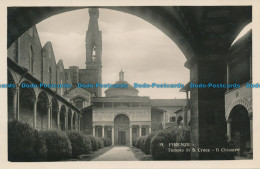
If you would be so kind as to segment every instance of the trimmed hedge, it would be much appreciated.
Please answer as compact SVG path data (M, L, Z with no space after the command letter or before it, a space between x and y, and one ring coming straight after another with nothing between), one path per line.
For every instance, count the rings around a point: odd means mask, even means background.
M93 151L97 151L98 149L98 142L96 138L94 136L88 135L91 141L91 150Z
M24 122L18 121L13 121L8 123L8 160L11 161L36 161L37 159L37 154L35 150L36 148L37 135L37 131L33 129L30 125Z
M189 160L190 158L190 152L185 150L191 148L189 147L181 147L179 146L169 147L169 143L190 143L190 131L186 129L182 128L183 129L175 128L170 128L172 129L168 129L161 131L160 131L152 138L151 143L151 154L153 158L153 160ZM176 150L183 150L185 151L174 152L169 152L169 148L173 148ZM162 142L163 146L159 146Z
M91 148L91 139L87 136L82 133L73 131L71 132L67 132L68 137L71 143L72 149L72 156L75 157L78 155L83 154L89 154L91 150L92 146Z
M98 145L98 149L104 148L104 141L100 138L99 137L95 137L95 138L97 141Z
M101 140L103 140L105 148L106 147L113 145L112 144L111 139L104 137L102 137Z
M47 154L47 160L50 161L56 161L66 159L71 157L72 153L72 147L69 139L65 132L63 132L59 130L53 130L49 131L40 131L39 133L44 140L45 140L48 151Z
M147 137L146 135L144 146L144 153L148 155L151 154L150 148L150 144L153 137L154 137L155 133L153 133L149 134Z

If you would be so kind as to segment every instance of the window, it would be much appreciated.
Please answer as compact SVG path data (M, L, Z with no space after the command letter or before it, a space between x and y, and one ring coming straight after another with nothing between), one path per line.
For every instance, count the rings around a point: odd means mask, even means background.
M78 109L82 109L84 107L83 100L82 99L79 99L75 100L75 105Z
M176 121L176 117L175 116L171 116L170 118L170 122L175 122Z

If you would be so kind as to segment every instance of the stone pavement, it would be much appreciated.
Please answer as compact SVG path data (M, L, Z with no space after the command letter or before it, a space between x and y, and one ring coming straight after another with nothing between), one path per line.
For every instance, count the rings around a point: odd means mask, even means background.
M138 161L137 157L136 159L133 153L129 147L113 147L113 148L109 150L109 151L98 157L92 160L93 161Z

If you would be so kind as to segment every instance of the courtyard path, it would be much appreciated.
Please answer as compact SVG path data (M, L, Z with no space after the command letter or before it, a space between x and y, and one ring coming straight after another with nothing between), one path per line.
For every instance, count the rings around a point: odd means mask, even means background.
M138 161L137 157L136 159L133 153L129 147L113 147L112 149L100 156L92 160L93 161Z

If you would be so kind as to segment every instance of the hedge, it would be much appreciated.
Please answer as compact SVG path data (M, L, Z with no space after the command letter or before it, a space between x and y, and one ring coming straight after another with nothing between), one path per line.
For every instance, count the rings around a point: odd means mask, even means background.
M72 153L72 147L69 139L65 132L63 132L59 130L53 130L49 131L40 131L39 133L44 140L45 140L48 151L47 154L47 160L50 161L56 161L66 159L71 157Z
M102 137L101 140L103 140L105 148L106 147L113 145L112 144L111 139L104 137Z
M172 129L168 129L161 131L160 131L152 138L151 143L151 154L153 158L153 160L189 160L190 158L190 152L187 152L186 150L190 148L191 147L181 147L179 146L169 147L169 143L190 143L190 134L189 130L182 128L183 129L175 128L170 128ZM169 148L180 149L184 150L184 151L178 152L169 152ZM162 142L163 146L159 146Z
M67 132L68 137L71 143L72 149L72 156L75 157L78 155L85 154L89 154L91 150L92 146L91 148L91 139L87 136L82 133L73 131L71 132Z
M99 137L95 137L95 138L97 141L98 145L98 149L104 148L104 141L100 138Z
M146 135L144 146L144 153L148 155L151 154L150 147L151 139L154 137L155 133L153 133L149 134L147 137Z
M36 148L37 135L37 131L33 129L30 125L24 122L18 121L13 121L8 123L8 160L11 161L36 161L37 159L37 154L35 150Z
M91 141L91 150L93 151L97 151L98 149L98 142L96 138L94 136L88 135Z

